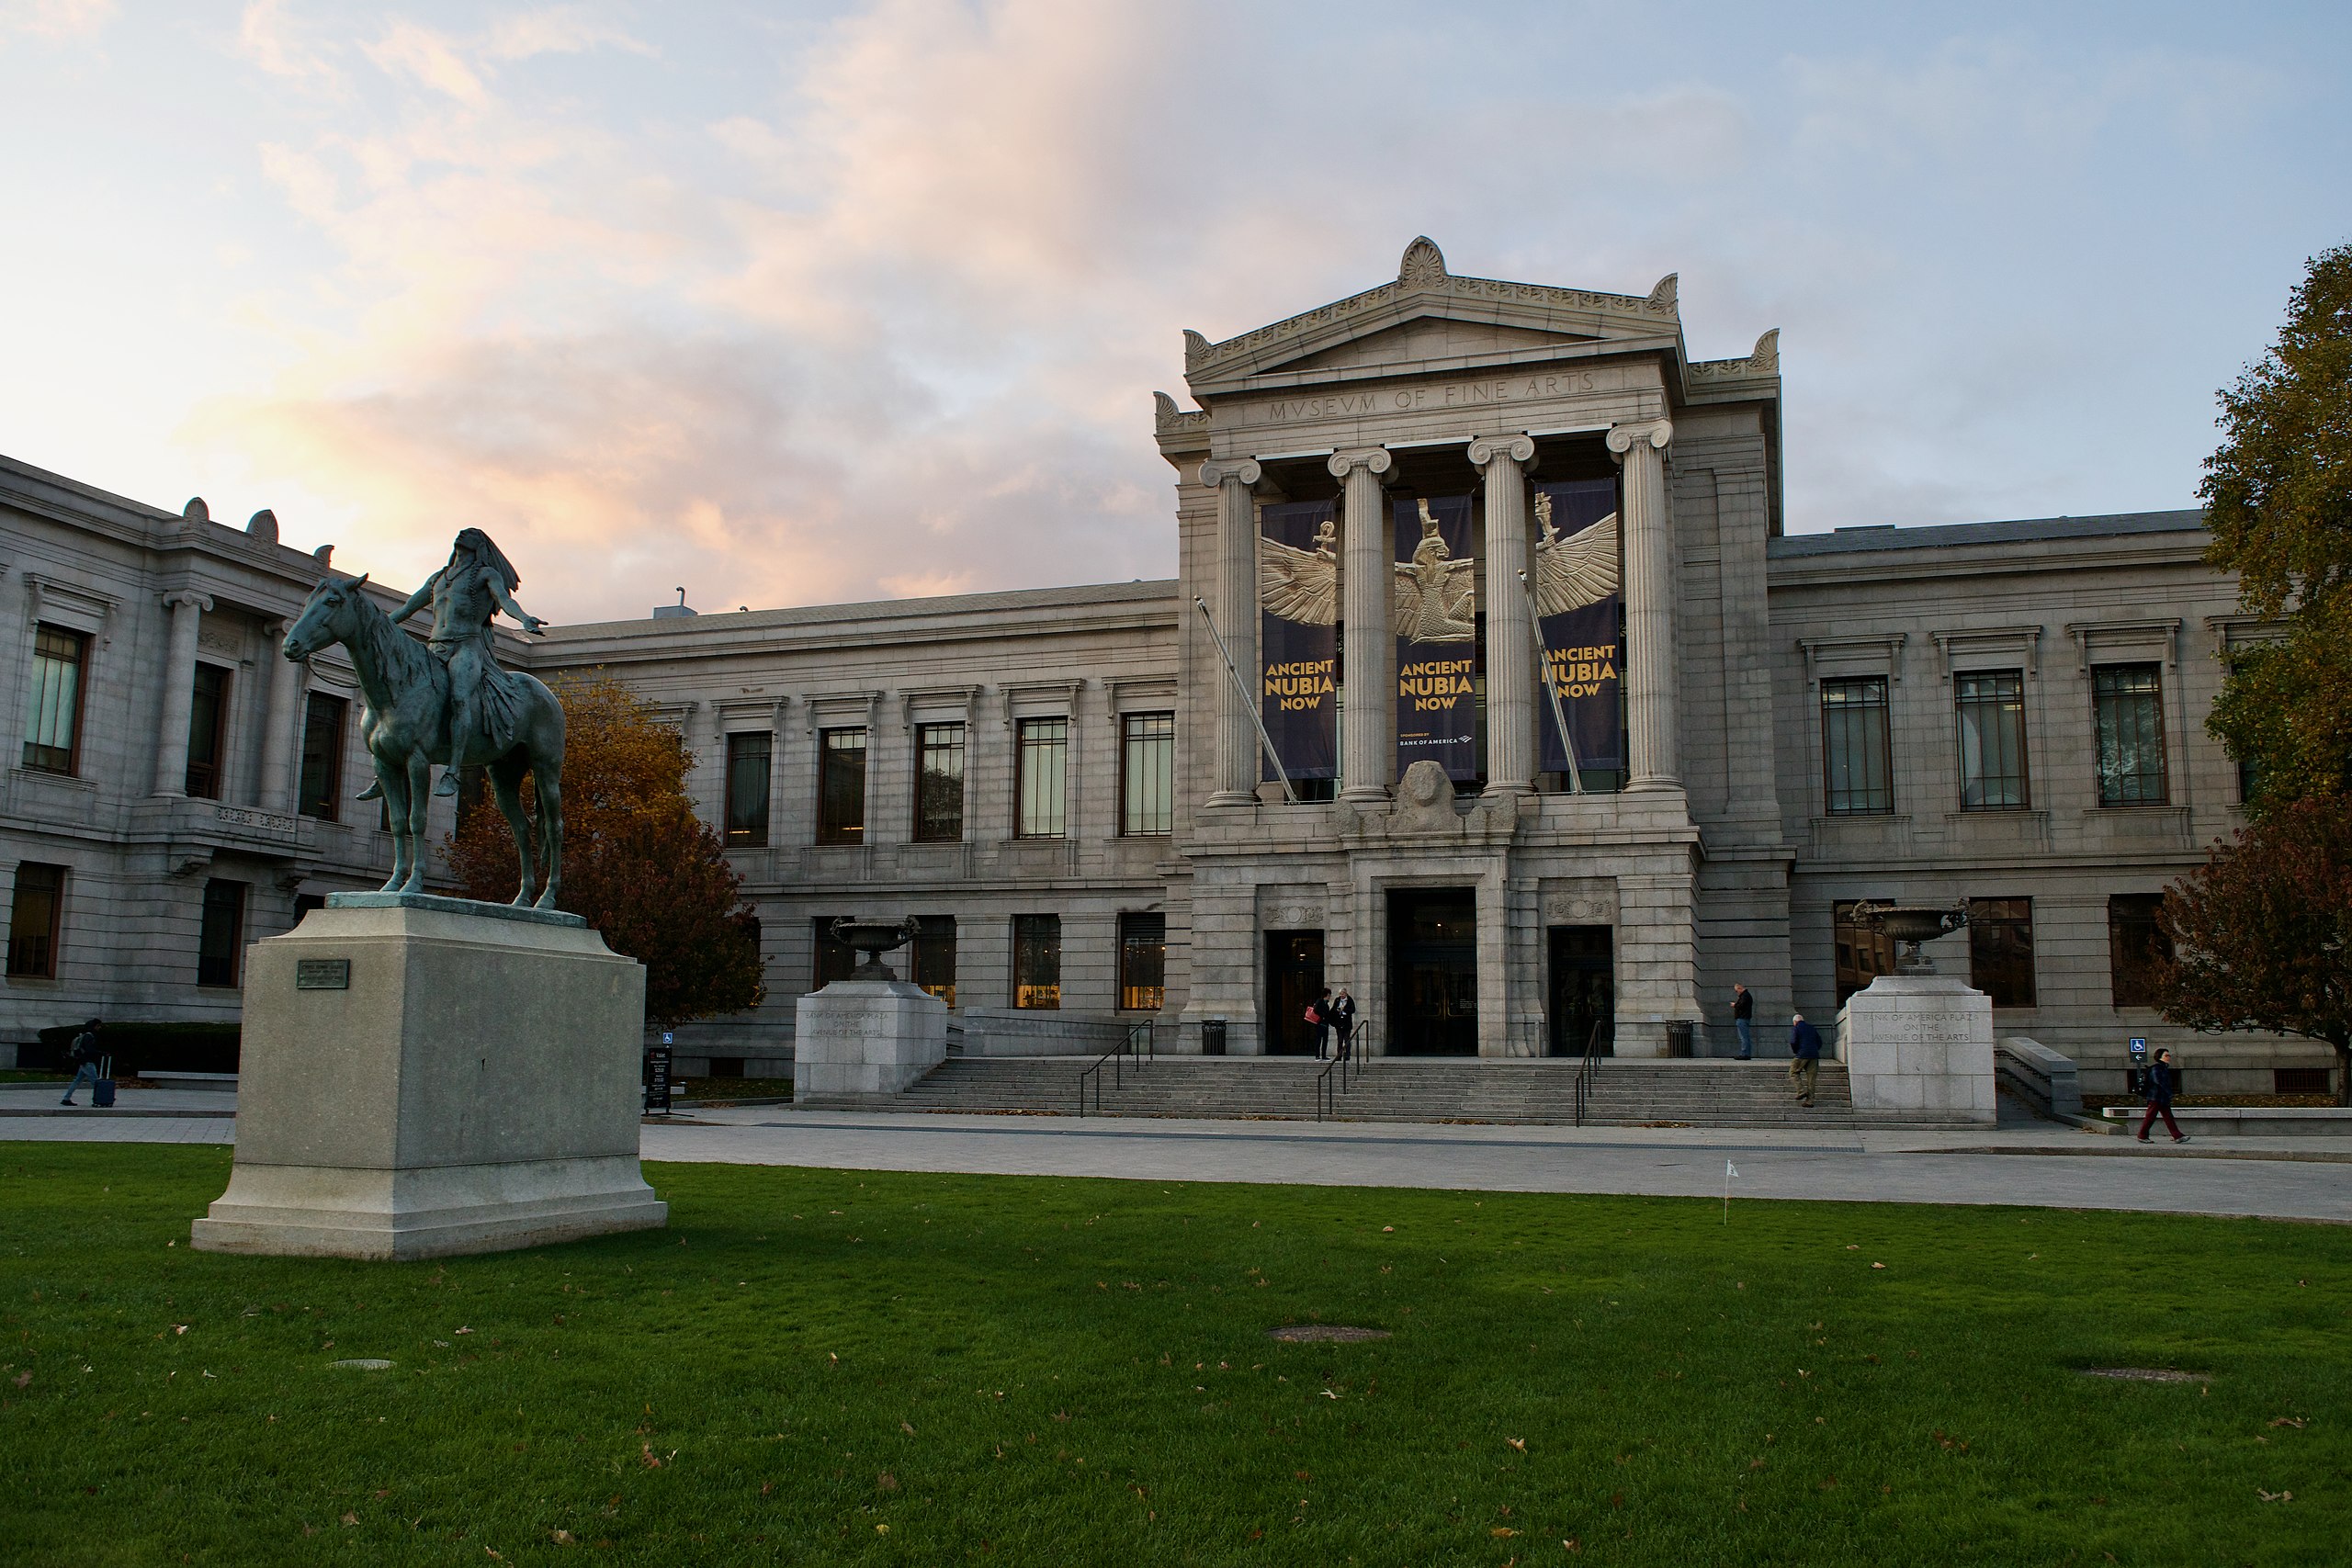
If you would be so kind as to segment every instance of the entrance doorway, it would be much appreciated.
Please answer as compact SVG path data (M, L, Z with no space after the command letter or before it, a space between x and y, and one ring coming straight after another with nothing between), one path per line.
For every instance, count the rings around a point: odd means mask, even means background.
M1560 926L1549 928L1550 979L1548 1007L1550 1032L1547 1051L1554 1056L1583 1056L1589 1045L1599 1055L1613 1055L1613 931L1611 927Z
M1313 1055L1315 1032L1303 1017L1307 1004L1317 998L1324 983L1324 933L1320 931L1277 931L1265 933L1268 1011L1263 1038L1269 1055Z
M1476 904L1473 888L1408 888L1390 890L1388 900L1390 965L1386 1050L1389 1054L1465 1055L1477 1055Z

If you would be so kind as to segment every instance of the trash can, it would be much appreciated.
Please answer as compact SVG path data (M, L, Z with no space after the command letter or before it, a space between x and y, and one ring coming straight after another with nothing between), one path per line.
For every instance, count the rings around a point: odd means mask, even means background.
M1670 1058L1690 1058L1693 1055L1694 1024L1688 1021L1670 1021L1666 1024L1667 1041L1667 1055Z
M1204 1020L1202 1026L1202 1052L1203 1055L1222 1056L1227 1053L1227 1021L1222 1018Z

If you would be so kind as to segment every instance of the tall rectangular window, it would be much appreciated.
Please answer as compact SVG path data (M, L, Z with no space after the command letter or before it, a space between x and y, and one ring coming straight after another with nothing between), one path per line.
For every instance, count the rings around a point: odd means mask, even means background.
M1119 1008L1124 1010L1159 1010L1164 1004L1166 928L1164 913L1135 913L1119 917Z
M301 749L298 808L300 814L322 820L338 821L348 705L346 699L322 693L311 693L307 697Z
M203 893L198 972L198 986L232 987L239 985L248 885L240 881L216 878L207 880Z
M2156 1005L2156 976L2160 963L2172 957L2173 948L2157 918L2165 897L2160 893L2114 895L2109 898L2108 916L2110 953L2111 1004L2115 1009Z
M1024 838L1053 838L1066 835L1066 798L1069 723L1065 717L1020 719L1018 726L1016 783L1017 808L1016 835Z
M56 976L65 869L60 866L23 861L17 866L6 973L10 976L52 978Z
M1058 1010L1060 1002L1061 931L1058 915L1025 915L1014 917L1013 969L1013 1005L1018 1009Z
M1883 676L1822 681L1821 694L1826 810L1830 815L1888 814L1894 811L1886 678Z
M866 730L861 728L843 728L820 731L820 813L818 840L820 844L853 844L862 842L865 810Z
M965 800L966 727L961 723L930 723L917 727L917 775L915 840L921 842L955 842L963 837Z
M2103 807L2165 804L2168 800L2159 666L2153 663L2095 666L2093 677L2099 802Z
M1969 899L1970 985L1989 996L1996 1008L2033 1008L2036 1000L2031 899L2030 898L1973 898Z
M2021 671L1956 673L1954 677L1961 778L1961 803L1963 810L2024 809L2030 803L2025 740Z
M1895 944L1879 928L1855 920L1853 913L1858 901L1847 900L1833 904L1834 970L1837 1005L1841 1008L1854 993L1867 987L1879 976L1895 973Z
M217 799L220 796L225 761L225 726L227 715L230 671L224 668L200 663L195 667L193 701L190 714L185 791L190 796Z
M37 628L27 735L21 761L26 769L72 775L78 772L78 743L84 682L89 639L84 635L40 623Z
M1171 712L1122 715L1121 832L1123 836L1167 835L1173 832L1174 716Z
M910 982L953 1009L956 1001L956 921L953 916L919 916L917 932L909 960Z
M725 840L729 847L764 847L768 842L772 737L767 730L728 734L725 814Z

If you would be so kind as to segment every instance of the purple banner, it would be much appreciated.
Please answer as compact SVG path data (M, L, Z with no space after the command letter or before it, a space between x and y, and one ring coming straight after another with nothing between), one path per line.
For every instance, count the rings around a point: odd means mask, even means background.
M1397 651L1396 768L1398 775L1418 760L1435 760L1457 781L1476 779L1481 769L1476 733L1477 705L1474 682L1476 659L1476 602L1469 496L1396 500L1394 509L1396 552L1393 619Z
M1619 671L1622 667L1619 522L1616 479L1609 478L1538 484L1535 488L1537 533L1532 577L1535 614L1549 654L1547 672L1575 739L1577 761L1583 770L1619 771L1626 765ZM1565 773L1570 764L1548 697L1539 695L1542 769Z
M1259 574L1261 716L1274 749L1292 780L1329 780L1337 776L1336 630L1338 609L1336 500L1263 505ZM1277 776L1271 763L1261 763L1261 777L1271 780Z

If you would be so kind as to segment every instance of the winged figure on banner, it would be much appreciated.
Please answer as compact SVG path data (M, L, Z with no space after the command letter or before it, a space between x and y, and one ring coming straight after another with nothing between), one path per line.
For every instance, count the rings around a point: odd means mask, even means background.
M1339 616L1338 564L1335 549L1336 525L1328 518L1320 525L1312 548L1302 549L1268 538L1261 539L1259 564L1259 595L1262 609L1277 617L1309 625L1327 626L1335 624Z
M1619 570L1616 516L1613 513L1565 538L1557 533L1552 516L1552 496L1539 490L1535 498L1536 516L1544 536L1535 544L1534 609L1539 617L1559 615L1596 604L1619 589Z
M1396 562L1393 605L1395 635L1408 639L1429 642L1472 641L1475 637L1475 559L1452 558L1427 500L1419 502L1422 536L1410 562Z

